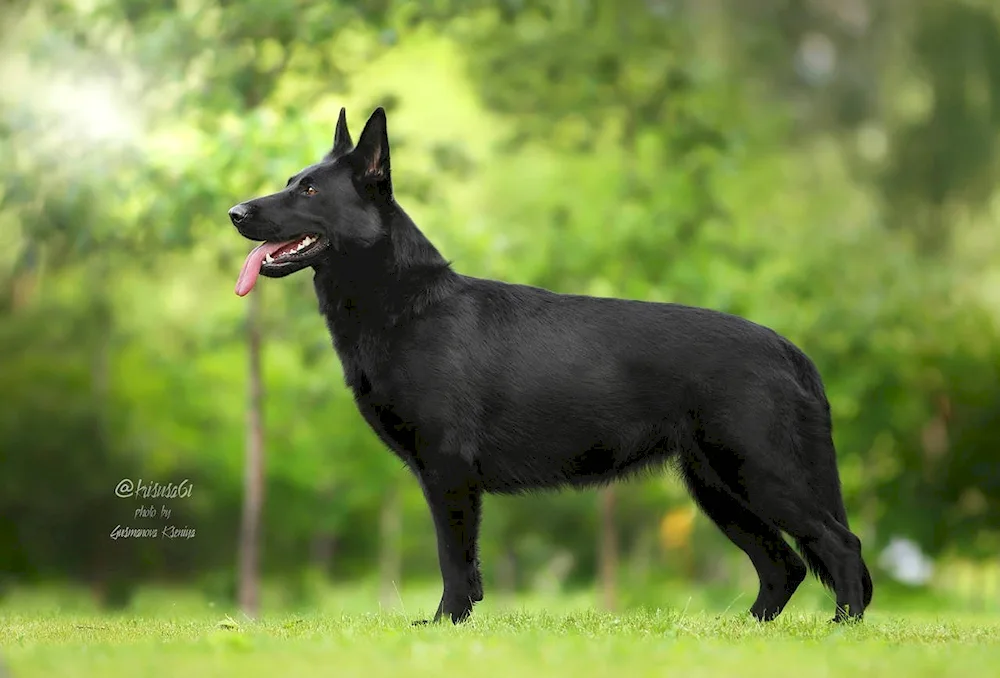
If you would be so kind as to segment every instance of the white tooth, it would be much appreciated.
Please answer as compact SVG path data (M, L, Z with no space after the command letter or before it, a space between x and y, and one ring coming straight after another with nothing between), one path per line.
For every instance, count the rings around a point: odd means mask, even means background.
M268 253L265 258L265 262L268 263L273 263L273 259L271 254L269 253Z

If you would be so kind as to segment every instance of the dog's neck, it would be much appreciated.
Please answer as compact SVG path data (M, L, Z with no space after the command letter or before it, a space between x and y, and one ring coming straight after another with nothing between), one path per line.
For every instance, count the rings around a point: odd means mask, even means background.
M374 245L331 253L323 263L315 267L314 285L319 302L319 310L324 315L338 351L348 350L363 340L422 313L429 306L446 295L458 277L444 258L402 209L393 201L382 208L382 221L386 226L387 235Z

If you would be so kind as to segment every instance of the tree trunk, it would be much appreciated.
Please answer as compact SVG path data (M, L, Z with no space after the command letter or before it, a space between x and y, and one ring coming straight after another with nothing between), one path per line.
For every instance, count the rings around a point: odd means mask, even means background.
M260 288L250 294L247 320L249 393L244 485L244 497L239 549L239 604L244 613L253 618L259 613L260 544L262 507L263 503L264 445L263 414L262 410L263 392L261 369Z
M600 524L598 545L599 553L599 561L602 595L605 609L615 610L617 606L617 581L618 557L617 532L614 518L615 504L615 491L613 486L608 486L599 491Z
M333 561L336 544L336 534L334 530L328 527L324 527L314 532L310 548L310 560L313 566L327 578L331 575ZM319 506L324 515L330 515L333 511L333 504L336 499L333 485L326 485L319 492L320 497Z
M508 541L508 545L504 547L500 554L497 566L497 591L506 595L513 596L517 589L517 565L516 556Z
M398 600L397 585L401 576L402 562L401 544L402 520L400 489L399 482L393 478L382 504L380 515L380 600L383 608L391 608Z
M330 576L332 569L336 538L334 534L328 531L325 530L314 533L310 547L310 561L313 567L318 571L322 573L325 577Z

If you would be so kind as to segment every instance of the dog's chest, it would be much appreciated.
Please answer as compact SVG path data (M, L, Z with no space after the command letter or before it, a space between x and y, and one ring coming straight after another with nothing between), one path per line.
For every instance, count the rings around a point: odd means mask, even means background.
M383 361L368 363L356 359L344 361L345 379L360 413L382 442L414 469L419 469L421 454L433 440L437 439L440 417L436 416L433 402L413 383L408 370Z
M449 421L454 420L450 385L453 375L452 371L445 369L438 351L414 350L415 341L412 332L400 328L393 331L367 332L350 323L328 321L335 349L340 359L346 384L351 391L360 414L382 442L414 470L422 468L421 457L440 444L446 434Z
M373 387L368 375L362 372L358 375L359 388L353 390L356 406L368 425L383 443L415 471L419 471L422 467L421 459L430 442L428 432L433 428L428 422L421 420L420 413L412 400L404 394L390 394L380 389Z

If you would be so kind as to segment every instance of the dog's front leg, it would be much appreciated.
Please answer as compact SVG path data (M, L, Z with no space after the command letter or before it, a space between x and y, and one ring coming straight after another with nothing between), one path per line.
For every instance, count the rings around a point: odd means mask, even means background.
M447 615L456 624L469 617L474 603L483 599L483 591L478 559L478 537L481 503L481 490L468 478L455 478L445 479L438 475L425 474L420 480L434 521L437 538L439 560L443 583L443 594L434 618L435 623Z

